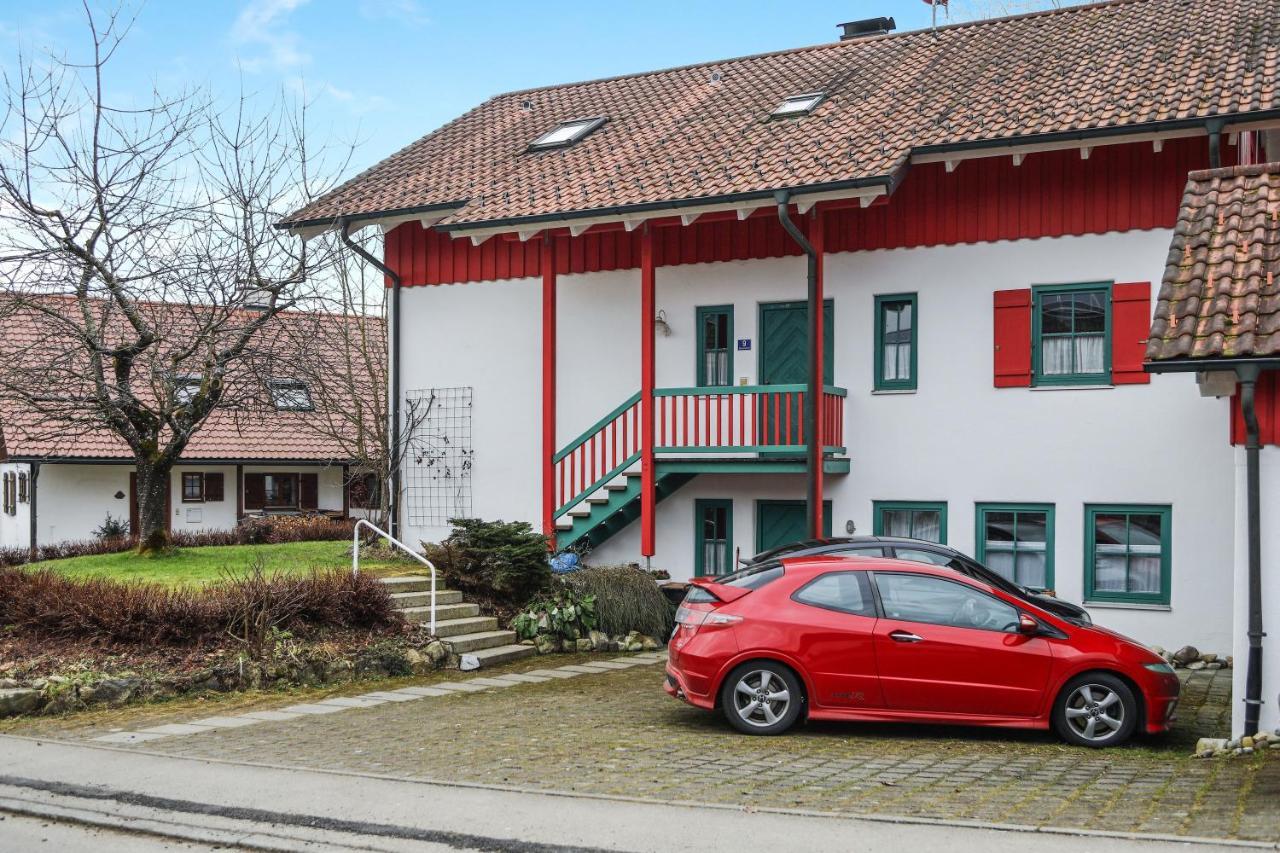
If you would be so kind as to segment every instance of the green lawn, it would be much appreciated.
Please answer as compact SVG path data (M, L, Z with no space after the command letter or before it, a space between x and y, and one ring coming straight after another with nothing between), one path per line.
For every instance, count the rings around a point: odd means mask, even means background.
M31 568L47 568L76 577L108 577L119 580L156 582L168 585L195 585L219 579L225 571L241 572L250 567L255 558L260 557L267 571L294 573L307 572L314 568L351 567L350 541L323 541L294 543L183 548L172 554L158 557L141 557L131 552L79 557L31 564ZM361 557L361 569L379 575L409 573L422 566L412 561L377 561Z

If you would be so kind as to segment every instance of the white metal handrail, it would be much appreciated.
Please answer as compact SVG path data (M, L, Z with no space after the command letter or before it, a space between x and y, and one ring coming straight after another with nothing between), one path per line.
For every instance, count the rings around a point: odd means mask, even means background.
M359 533L362 526L368 528L424 565L430 570L430 606L429 633L434 636L436 629L436 569L433 563L366 519L359 519L353 529L353 548L352 567L353 575L359 575L360 538Z

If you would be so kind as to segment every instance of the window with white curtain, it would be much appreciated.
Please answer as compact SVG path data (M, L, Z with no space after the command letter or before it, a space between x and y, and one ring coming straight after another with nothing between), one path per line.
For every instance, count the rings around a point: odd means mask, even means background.
M874 502L874 535L918 539L945 545L947 539L946 520L946 504L934 502L878 502Z
M876 377L874 387L878 390L908 390L916 388L917 297L915 293L876 297L875 362Z
M732 348L733 328L733 306L699 306L697 313L699 362L697 366L697 383L699 387L714 387L733 385L733 352Z
M1091 505L1086 507L1086 597L1092 600L1160 604L1168 604L1170 600L1170 533L1171 509L1165 506Z
M1103 384L1110 381L1110 356L1108 343L1110 323L1110 284L1097 285L1072 285L1039 287L1035 289L1034 358L1037 384Z
M977 508L979 537L977 545L977 557L980 562L1006 579L1023 586L1035 589L1050 589L1053 585L1054 508L1049 505L980 504Z

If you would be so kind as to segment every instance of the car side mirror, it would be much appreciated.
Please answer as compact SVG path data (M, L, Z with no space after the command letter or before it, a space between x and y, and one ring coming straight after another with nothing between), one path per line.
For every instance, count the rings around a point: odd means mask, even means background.
M1018 623L1018 632L1023 635L1034 636L1042 632L1042 626L1036 619L1025 613L1020 613Z

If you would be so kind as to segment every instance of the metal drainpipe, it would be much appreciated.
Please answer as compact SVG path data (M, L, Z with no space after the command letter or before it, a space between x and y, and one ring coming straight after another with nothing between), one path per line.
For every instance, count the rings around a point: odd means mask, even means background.
M807 256L808 333L810 342L808 387L803 414L804 433L809 439L807 447L807 468L806 535L813 535L816 515L821 507L818 486L823 449L820 443L813 440L816 432L818 406L822 396L823 388L818 376L823 354L816 351L812 344L817 338L817 327L823 306L817 304L817 281L818 261L817 254L812 245L791 219L788 211L789 191L782 190L775 193L780 224L796 242Z
M32 562L36 561L38 553L38 512L37 485L41 462L32 462L29 474L29 557Z
M392 304L390 366L391 379L390 432L390 446L393 458L399 453L401 424L400 407L400 331L399 327L401 279L397 273L350 238L349 230L352 223L345 216L338 220L342 242L347 248L388 277L392 283ZM399 503L401 472L397 463L391 469L388 493L390 534L399 539Z
M1261 447L1255 404L1255 391L1260 369L1257 365L1240 365L1237 370L1241 385L1241 409L1246 428L1246 476L1248 579L1248 625L1247 634L1249 642L1245 688L1245 717L1244 736L1254 736L1258 731L1261 705L1262 679L1263 639L1266 635L1263 629L1261 586L1261 533L1259 452Z
M1221 165L1221 136L1224 125L1224 121L1220 119L1209 120L1206 126L1208 131L1210 168L1219 168Z

